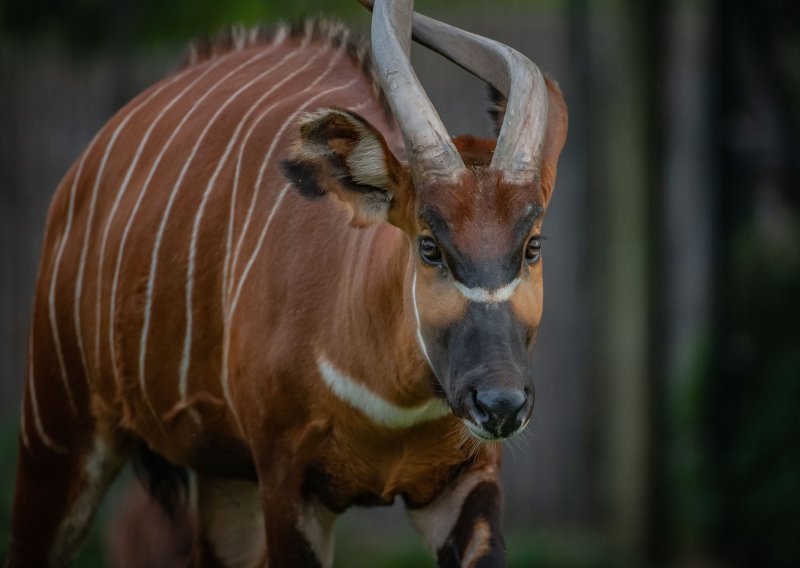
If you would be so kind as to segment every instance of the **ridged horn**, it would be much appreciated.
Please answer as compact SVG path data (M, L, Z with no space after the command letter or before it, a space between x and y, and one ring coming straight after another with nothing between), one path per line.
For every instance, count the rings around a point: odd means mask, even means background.
M526 184L534 181L539 171L542 149L547 126L548 106L548 94L544 77L536 65L517 51L499 42L460 29L417 13L413 13L412 28L414 40L449 59L466 70L495 87L508 99L504 120L498 139L491 166L504 172L506 179L514 183ZM369 0L360 0L362 4L369 7Z
M379 0L374 3L371 32L373 56L379 79L403 136L413 180L419 189L436 182L454 182L466 168L439 116L423 89L410 63L411 21L413 10L413 0Z

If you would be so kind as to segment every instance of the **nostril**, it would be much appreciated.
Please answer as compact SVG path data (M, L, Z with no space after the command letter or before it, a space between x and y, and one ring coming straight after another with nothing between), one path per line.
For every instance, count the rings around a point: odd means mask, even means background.
M471 391L472 400L474 405L475 411L475 418L482 422L488 420L490 416L490 411L485 405L484 401L482 401L477 389L473 388Z
M508 396L508 406L510 411L509 416L516 416L521 410L525 408L528 397L527 391L523 390L518 391L511 391Z
M524 389L524 393L525 397L522 404L517 411L516 416L516 420L520 423L525 422L527 419L529 414L532 410L534 403L535 397L531 389L526 386ZM530 401L530 404L527 403Z

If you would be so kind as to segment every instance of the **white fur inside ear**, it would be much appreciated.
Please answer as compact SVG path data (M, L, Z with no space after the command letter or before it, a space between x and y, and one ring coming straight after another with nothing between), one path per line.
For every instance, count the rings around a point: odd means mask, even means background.
M382 221L386 219L391 205L390 199L386 193L376 191L372 191L361 195L359 199L359 207L357 213L358 218L361 222L368 223L373 223Z
M388 189L390 182L384 158L384 150L380 142L374 137L373 133L358 125L357 129L360 137L358 142L346 159L347 164L350 169L353 180L358 183L384 189Z

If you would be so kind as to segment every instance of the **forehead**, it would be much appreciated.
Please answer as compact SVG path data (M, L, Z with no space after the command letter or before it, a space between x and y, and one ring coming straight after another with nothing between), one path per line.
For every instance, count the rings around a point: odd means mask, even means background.
M444 188L440 191L427 192L420 201L419 217L442 245L461 256L475 260L495 258L517 248L521 240L525 238L534 224L541 219L543 212L541 193L536 188L515 186L503 182L500 174L487 169L479 169L463 177L458 185Z

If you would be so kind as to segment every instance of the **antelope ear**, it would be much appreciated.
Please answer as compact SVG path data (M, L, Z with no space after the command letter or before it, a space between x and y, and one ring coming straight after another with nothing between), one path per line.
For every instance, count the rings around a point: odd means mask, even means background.
M545 80L548 92L548 118L547 131L543 145L541 179L541 184L545 205L549 202L555 183L558 160L566 140L568 121L567 107L557 82L545 74ZM490 104L489 113L494 125L495 136L499 136L506 112L507 100L498 90L490 86L489 91Z
M329 193L335 197L352 212L352 225L363 226L389 219L394 200L403 179L409 175L390 151L383 137L371 124L357 114L344 110L326 108L300 115L297 122L299 137L291 147L287 158L281 163L284 174L304 197L314 201Z
M545 76L549 96L547 133L544 140L542 157L541 184L545 205L549 202L555 183L559 156L566 142L568 123L568 113L566 104L557 82L549 77Z

